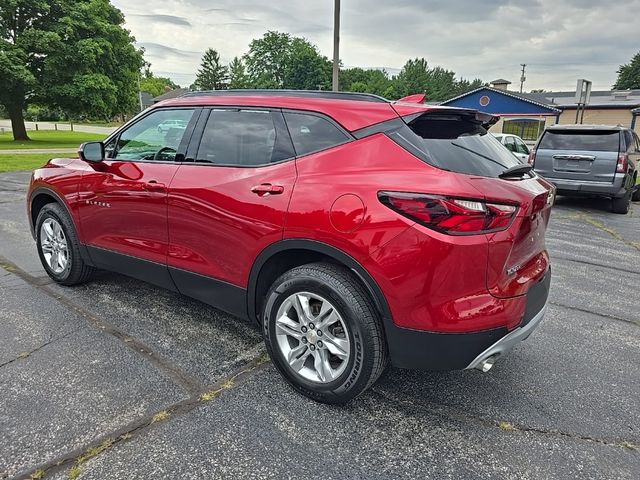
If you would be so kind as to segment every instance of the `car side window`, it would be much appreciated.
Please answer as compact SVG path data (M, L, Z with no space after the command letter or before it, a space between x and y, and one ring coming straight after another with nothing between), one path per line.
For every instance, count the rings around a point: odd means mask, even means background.
M521 154L529 154L529 150L525 143L520 140L521 139L514 138L514 139L516 146L517 152Z
M113 154L114 154L117 142L117 137L115 137L110 140L104 144L105 158L110 159L108 158L113 158Z
M132 161L141 160L174 161L178 149L190 120L194 113L194 109L169 109L165 110L158 110L146 116L119 134L113 155L114 159Z
M509 136L505 138L505 143L504 143L507 149L512 152L516 152L516 146L514 138L510 136Z
M282 161L292 157L291 147L283 149L283 141L278 133L280 129L276 125L273 112L258 110L229 110L217 109L211 111L204 129L196 157L196 161L228 166L260 166Z
M631 132L631 130L625 130L624 133L624 141L627 145L627 152L632 153L636 151L636 140Z
M304 155L322 150L348 142L350 137L327 119L316 115L301 113L296 113L286 112L284 115L296 152L298 156Z

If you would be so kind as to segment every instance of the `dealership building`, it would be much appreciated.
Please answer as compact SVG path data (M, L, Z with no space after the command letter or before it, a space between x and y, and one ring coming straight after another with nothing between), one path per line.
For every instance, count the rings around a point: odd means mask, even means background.
M491 87L482 87L446 101L442 105L471 108L498 115L502 118L490 130L495 133L509 133L517 135L528 141L535 141L546 127L555 124L570 124L574 123L620 125L630 127L640 134L640 90L608 91L592 91L590 100L584 111L578 112L578 120L576 121L577 107L575 91L530 93L520 93L509 90L510 81L499 78L490 83Z

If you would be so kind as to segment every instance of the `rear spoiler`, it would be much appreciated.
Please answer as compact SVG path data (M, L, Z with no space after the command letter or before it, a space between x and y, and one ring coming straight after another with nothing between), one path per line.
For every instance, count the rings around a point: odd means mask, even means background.
M424 104L426 100L426 94L422 93L423 94L415 94L403 97L398 100L395 103L399 102L412 103Z
M486 113L471 109L467 109L447 107L437 107L425 109L421 111L415 111L411 113L407 113L404 109L398 109L399 105L393 107L407 125L423 117L451 117L453 116L462 117L469 121L473 122L482 126L487 129L499 121L499 116Z

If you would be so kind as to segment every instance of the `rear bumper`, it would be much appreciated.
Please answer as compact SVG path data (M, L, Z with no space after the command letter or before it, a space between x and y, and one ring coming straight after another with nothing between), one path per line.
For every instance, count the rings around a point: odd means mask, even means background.
M392 365L400 368L434 370L459 370L477 367L487 358L495 355L496 357L508 352L518 343L526 339L541 322L545 313L552 273L548 271L544 277L528 291L524 316L519 326L510 332L505 327L471 333L441 333L421 331L397 327L388 328L386 332Z
M545 177L545 179L554 184L557 189L557 194L562 195L602 195L616 197L622 197L626 192L624 187L625 183L625 178L620 176L616 176L613 183L609 182L599 182L561 179Z

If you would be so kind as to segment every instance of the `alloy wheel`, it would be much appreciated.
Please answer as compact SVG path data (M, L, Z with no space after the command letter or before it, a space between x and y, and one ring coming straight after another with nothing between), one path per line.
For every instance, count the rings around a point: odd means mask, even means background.
M291 369L306 380L317 383L328 383L338 378L346 369L350 355L350 340L346 324L335 306L322 296L307 292L299 292L291 295L282 303L278 310L275 322L276 339L281 353Z
M40 244L43 256L47 264L53 273L58 274L62 273L67 267L69 259L69 250L66 237L60 224L55 218L47 218L42 224L40 230Z

